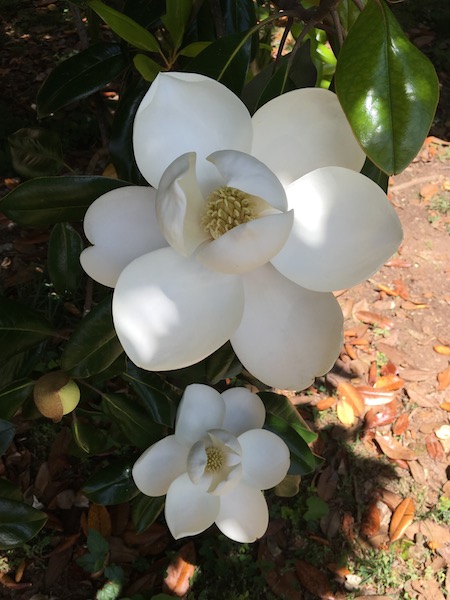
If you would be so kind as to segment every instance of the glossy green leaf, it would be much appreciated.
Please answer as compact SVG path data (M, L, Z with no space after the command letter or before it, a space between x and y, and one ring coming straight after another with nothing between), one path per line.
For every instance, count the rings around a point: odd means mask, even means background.
M15 428L13 424L9 422L4 420L0 420L0 456L5 453L12 441L14 437L15 433Z
M145 51L160 53L160 48L158 42L154 36L143 27L124 14L106 5L100 0L90 0L88 4L91 9L95 11L110 28L114 33L134 47Z
M209 384L214 385L226 378L236 377L242 370L242 366L235 354L231 344L228 342L217 350L204 361L206 374L206 379Z
M83 491L92 502L103 505L113 505L123 503L128 501L135 497L139 492L132 477L132 471L133 461L127 458L123 458L116 460L90 477L83 487Z
M16 172L21 176L28 179L37 177L57 175L61 170L63 166L63 159L60 138L56 132L51 131L40 128L23 128L8 137L13 167Z
M86 378L101 372L111 365L123 351L122 347L116 335L112 320L111 303L111 296L107 296L83 318L79 325L70 338L65 347L61 360L61 368L75 377Z
M339 16L339 20L342 27L345 33L349 31L356 21L361 11L358 8L353 0L340 0L337 6L337 11ZM366 4L366 0L360 0L361 4L364 5Z
M431 125L437 105L439 84L434 68L428 59L409 40L383 0L368 0L367 4L348 34L339 55L335 78L336 91L342 106L360 144L373 163L388 174L399 173L412 161L419 151Z
M266 412L280 417L290 425L304 440L308 444L316 440L318 435L312 431L305 422L299 413L286 396L269 392L260 392L259 395L264 403L266 410Z
M135 160L132 144L132 137L134 118L138 107L149 86L147 82L141 80L130 85L122 92L115 113L111 134L110 145L109 147L112 161L119 177L136 185L148 185L138 170Z
M71 176L67 177L58 177L38 178L23 183L16 188L0 201L0 210L13 221L19 224L38 227L51 225L55 223L66 221L70 222L82 220L86 211L90 204L101 195L111 190L128 185L128 182L99 176Z
M140 493L133 501L131 511L131 517L133 525L137 533L139 534L145 531L149 526L153 524L164 508L165 502L165 496L155 497L150 497Z
M26 543L40 531L47 521L47 514L33 508L27 504L19 501L0 497L0 549L9 549Z
M185 71L198 73L208 76L221 82L238 95L241 93L248 71L250 60L250 41L247 33L239 33L226 36L221 38L211 44L185 67Z
M139 448L146 449L164 436L165 428L158 424L149 416L144 408L131 398L120 394L111 393L103 395L102 407L105 414L112 418L114 422L126 437L130 443Z
M195 58L199 54L212 43L210 42L194 42L179 50L178 54L190 58Z
M83 272L79 258L84 246L81 237L75 229L68 223L56 223L53 228L49 239L47 265L50 277L55 289L59 294L74 293L78 288Z
M38 92L36 101L38 118L43 118L59 110L64 107L90 95L99 90L122 73L128 65L128 60L119 44L103 42L99 42L71 57L58 65L50 74L44 82Z
M134 364L128 363L127 373L123 373L122 376L126 381L130 382L132 388L138 396L144 409L154 422L168 427L173 428L178 404L168 393L165 393L165 387L160 377L154 373L148 372L138 368Z
M376 183L387 193L389 180L389 176L383 171L377 167L367 158L361 172L363 174L374 181Z
M14 416L23 404L30 396L34 387L34 381L30 379L22 379L9 384L0 390L0 419L8 420L14 417Z
M0 361L3 361L14 355L43 341L56 334L56 330L52 326L46 319L31 309L18 303L1 296L0 297Z
M311 451L308 445L293 427L281 417L271 414L267 414L264 428L270 430L281 438L287 445L290 451L290 467L288 473L291 475L304 475L310 473L316 469L319 464L318 459Z
M162 17L162 21L169 33L172 41L173 49L176 50L180 47L192 9L192 0L172 0L166 3L167 9L167 13Z

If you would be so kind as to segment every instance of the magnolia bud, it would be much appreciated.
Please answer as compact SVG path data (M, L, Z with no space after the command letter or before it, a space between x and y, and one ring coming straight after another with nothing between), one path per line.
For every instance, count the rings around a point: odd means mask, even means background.
M37 380L34 387L33 395L36 406L40 413L56 422L60 421L64 415L69 413L75 409L80 399L80 391L78 385L71 379L69 375L62 371L53 371L44 375Z

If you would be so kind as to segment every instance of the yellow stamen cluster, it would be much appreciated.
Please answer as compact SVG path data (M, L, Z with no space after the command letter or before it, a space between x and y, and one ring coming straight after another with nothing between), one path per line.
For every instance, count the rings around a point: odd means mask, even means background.
M223 187L212 192L207 201L205 213L202 219L202 224L205 230L215 239L237 226L250 221L256 217L255 210L255 203L249 195L242 191L235 188L227 187Z
M223 452L219 449L214 447L206 448L207 462L205 469L206 472L216 472L220 470L223 466L224 458Z

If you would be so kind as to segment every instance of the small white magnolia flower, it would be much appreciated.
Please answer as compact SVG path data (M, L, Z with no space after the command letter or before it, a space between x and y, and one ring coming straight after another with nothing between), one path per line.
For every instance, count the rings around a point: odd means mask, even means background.
M81 254L82 266L95 280L114 287L113 316L118 337L132 362L145 369L159 371L178 369L201 361L229 340L245 368L269 386L285 389L304 389L333 366L342 344L342 313L331 291L349 287L369 277L396 250L402 238L401 223L383 191L372 181L359 173L365 159L334 93L316 88L291 91L265 104L251 117L242 101L222 84L195 73L160 73L139 106L135 119L133 137L136 161L146 180L156 188L132 187L117 189L99 198L86 212L84 232L93 245Z
M165 506L166 523L175 539L200 533L215 523L226 536L238 542L253 542L265 533L269 519L267 503L261 490L272 488L285 478L290 464L289 450L284 441L272 432L262 429L265 418L265 408L260 398L245 388L232 388L221 394L209 386L198 384L192 384L186 388L177 413L175 433L159 441L146 450L133 467L133 478L140 491L149 496L159 496L167 494Z

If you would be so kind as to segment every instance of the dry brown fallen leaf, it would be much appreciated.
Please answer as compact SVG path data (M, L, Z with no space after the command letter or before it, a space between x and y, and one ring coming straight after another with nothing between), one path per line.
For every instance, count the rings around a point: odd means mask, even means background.
M438 373L437 377L438 381L438 386L436 390L441 391L447 388L450 384L450 364L445 370L439 373Z
M359 310L361 311L356 311L355 316L357 318L364 323L377 326L383 329L391 330L395 326L392 320L382 314L371 311Z
M444 402L439 405L441 409L448 411L446 412L450 412L450 402Z
M391 436L385 435L375 434L374 439L378 444L385 455L392 459L397 459L410 461L413 460L417 460L417 455L411 450L403 446L393 438Z
M295 562L296 575L302 586L310 592L322 600L334 600L335 597L331 590L331 586L325 574L316 567L300 559Z
M434 460L441 461L445 460L445 453L442 445L440 441L439 441L434 433L429 433L426 437L425 441L428 454Z
M396 509L393 513L389 529L389 534L391 542L394 542L402 537L406 530L411 524L414 518L415 510L413 498L405 498Z
M320 400L315 406L316 409L321 411L326 410L330 408L336 404L337 400L334 396L330 396Z
M110 516L108 510L105 506L95 504L91 504L89 508L87 520L87 524L89 529L94 529L100 533L103 537L107 537L111 535L112 528Z
M341 423L347 427L353 426L355 419L355 414L352 407L348 401L342 399L338 401L336 408L338 418Z
M405 383L403 379L397 375L391 374L379 377L374 384L374 388L383 390L384 391L394 391L402 389Z
M381 520L380 513L376 501L372 501L367 507L363 514L360 528L360 532L364 537L369 538L377 534L380 528Z
M181 548L177 555L172 561L167 568L167 574L164 580L164 588L172 594L179 597L183 597L190 590L190 581L195 572L195 564L196 556L194 543L190 541Z
M439 353L440 354L450 356L450 346L444 345L435 345L433 348L435 352Z
M398 436L404 434L407 430L409 426L409 415L406 413L402 413L399 417L395 422L393 425L392 429L393 435Z
M390 403L394 399L395 395L394 391L389 391L377 389L369 386L358 386L357 389L359 393L363 399L366 406L377 406Z
M365 406L364 401L358 390L351 384L347 382L342 382L338 384L337 391L338 396L340 400L345 401L352 407L354 414L358 417L362 416L365 411Z
M397 401L394 400L387 404L379 406L375 406L366 413L364 423L364 429L374 429L393 423L397 416Z

